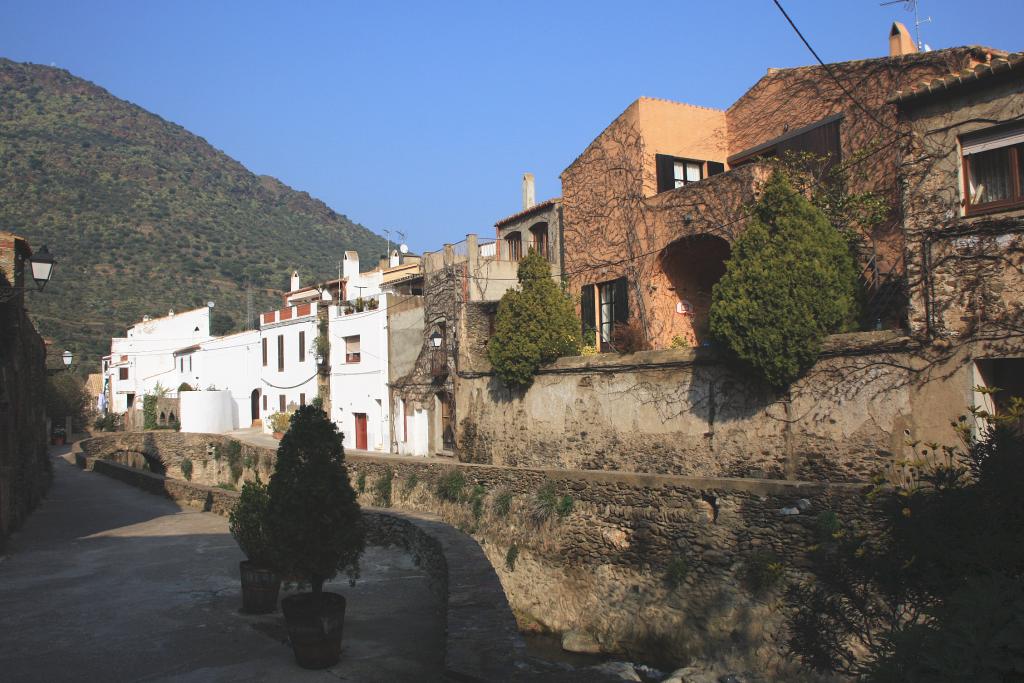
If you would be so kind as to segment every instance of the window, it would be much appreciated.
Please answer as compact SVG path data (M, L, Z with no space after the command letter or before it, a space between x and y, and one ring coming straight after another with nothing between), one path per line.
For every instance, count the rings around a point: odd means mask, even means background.
M1024 126L999 127L965 137L961 141L962 147L965 188L965 207L968 214L979 213L1024 206Z
M550 258L549 254L548 237L548 223L539 223L530 228L530 232L532 236L532 247L535 251L546 259Z
M264 411L268 410L268 397L265 393L262 397L262 406Z
M677 188L693 182L702 181L704 161L679 158L668 155L657 154L656 159L656 168L658 189L658 193Z
M268 364L268 342L267 338L262 338L262 364L265 368Z
M298 358L299 362L303 362L305 359L305 331L299 331L299 340L298 349L299 353Z
M180 372L184 373L184 357L180 357L179 360Z
M521 234L518 232L513 232L508 234L505 238L509 260L514 261L522 260L522 245Z
M300 396L299 401L300 407L304 407L306 405L305 394L306 393L300 393Z
M126 396L126 405L128 409L132 409L134 405L135 393L128 393Z
M286 399L285 395L279 395L279 412L286 412Z
M361 358L360 345L360 337L359 335L344 337L345 345L346 363L359 363Z
M129 373L128 367L119 367L119 380L128 380L128 371Z
M610 350L615 325L627 323L629 318L627 281L625 277L596 285L587 285L582 288L581 305L581 316L584 340L592 333L595 337L594 341L602 351Z
M402 441L408 443L408 405L406 399L401 399L402 412L403 420L403 426L402 433L403 437Z
M189 370L191 373L192 369L192 356L190 355L188 356L189 362Z
M278 361L278 371L280 372L284 370L284 336L279 334L277 339Z

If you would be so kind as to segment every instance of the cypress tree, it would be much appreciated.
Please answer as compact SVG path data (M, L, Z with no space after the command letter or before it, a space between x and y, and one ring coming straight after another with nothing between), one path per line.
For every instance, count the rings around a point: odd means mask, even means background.
M758 371L768 383L778 388L786 387L815 363L826 335L851 326L857 317L856 268L846 240L828 222L824 215L791 186L785 175L777 171L769 179L744 232L736 242L722 278L713 288L709 327L713 335L731 349L742 362Z
M498 377L510 388L524 389L530 386L539 367L562 356L579 354L580 345L580 324L571 299L551 277L550 266L545 258L532 249L520 263L517 273L520 288L507 291L499 303L494 334L488 345L488 357Z

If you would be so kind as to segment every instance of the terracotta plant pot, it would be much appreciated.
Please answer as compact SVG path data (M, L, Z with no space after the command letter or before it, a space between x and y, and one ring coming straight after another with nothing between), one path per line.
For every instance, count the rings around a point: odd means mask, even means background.
M252 614L266 614L276 610L279 592L281 584L281 578L272 570L247 560L240 562L240 571L243 605L243 611Z
M273 432L273 436L276 440L280 440L282 439L284 434L281 432Z
M312 593L302 593L282 599L281 604L296 661L301 667L309 669L325 669L339 662L346 600L342 595L325 591L318 598Z

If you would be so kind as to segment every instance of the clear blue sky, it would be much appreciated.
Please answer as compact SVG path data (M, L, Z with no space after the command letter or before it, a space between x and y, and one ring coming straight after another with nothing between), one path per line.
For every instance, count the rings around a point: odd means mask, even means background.
M55 64L196 133L257 173L273 175L379 233L386 227L405 231L413 251L432 250L469 232L492 235L494 221L519 209L521 173L536 174L538 200L560 194L558 175L606 125L639 95L725 108L771 67L803 65L813 60L769 0L632 2L593 0L422 2L92 1L0 0L0 55L19 61ZM786 0L783 4L824 59L834 61L885 55L890 21L914 21L901 6L880 7L878 0ZM1002 0L976 5L960 0L922 0L920 12L934 18L921 31L933 48L977 43L1010 50L1023 50L1024 0Z

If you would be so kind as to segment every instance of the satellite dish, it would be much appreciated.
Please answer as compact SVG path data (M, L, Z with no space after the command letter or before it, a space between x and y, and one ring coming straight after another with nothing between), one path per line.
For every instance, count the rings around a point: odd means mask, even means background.
M399 245L399 251L403 254L407 254L409 250L408 246L404 243Z

